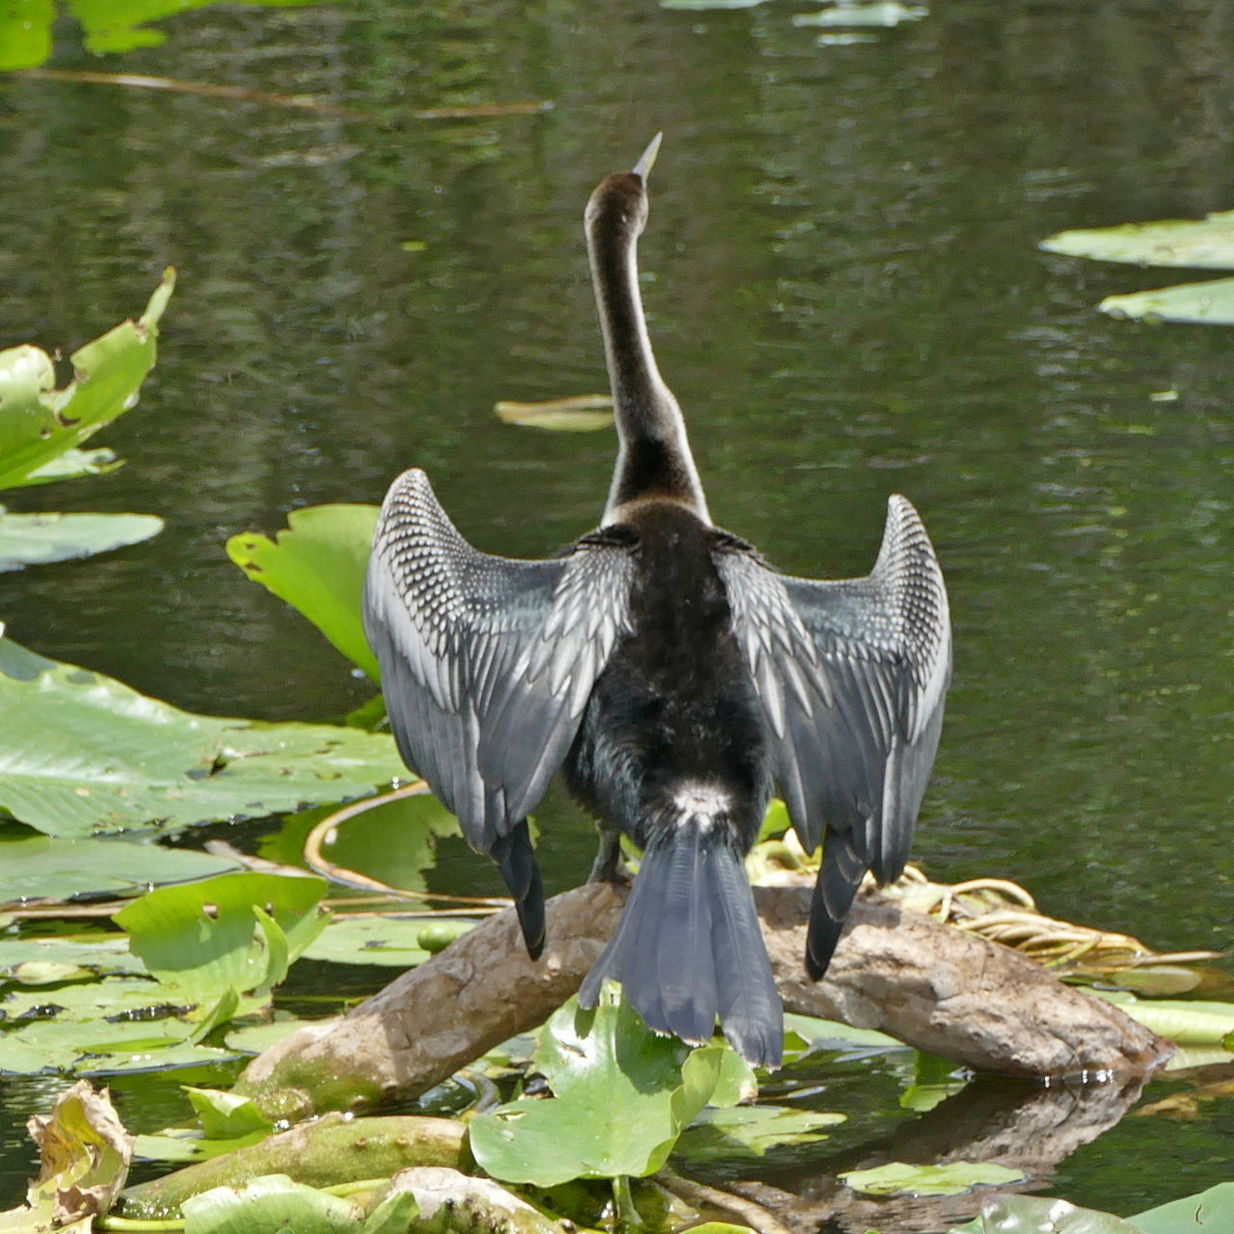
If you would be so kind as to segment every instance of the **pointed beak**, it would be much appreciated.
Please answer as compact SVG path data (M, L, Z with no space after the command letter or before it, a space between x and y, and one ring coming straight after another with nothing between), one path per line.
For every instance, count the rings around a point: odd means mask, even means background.
M655 162L660 146L663 134L658 132L651 141L637 162L632 169L632 173L646 181Z

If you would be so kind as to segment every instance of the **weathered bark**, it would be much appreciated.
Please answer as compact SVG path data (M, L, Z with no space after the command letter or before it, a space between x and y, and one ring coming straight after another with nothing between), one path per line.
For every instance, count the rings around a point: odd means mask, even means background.
M787 1009L882 1030L908 1043L979 1070L1030 1076L1145 1073L1169 1055L1170 1045L1114 1007L1069 986L1010 949L943 925L876 895L858 899L826 980L808 982L802 962L809 888L799 885L755 888L776 979ZM424 964L405 973L343 1018L294 1034L253 1061L239 1083L271 1116L299 1117L328 1108L358 1108L420 1094L497 1044L540 1023L576 990L611 933L620 914L624 894L608 884L591 884L555 897L548 902L548 945L538 963L527 958L512 910L491 918Z

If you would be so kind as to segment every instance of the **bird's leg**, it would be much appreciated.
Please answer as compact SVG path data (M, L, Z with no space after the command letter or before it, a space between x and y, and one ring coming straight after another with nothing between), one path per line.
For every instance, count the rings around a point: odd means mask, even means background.
M588 882L607 882L627 886L632 883L632 876L623 859L620 842L620 830L600 827L600 846L589 876Z

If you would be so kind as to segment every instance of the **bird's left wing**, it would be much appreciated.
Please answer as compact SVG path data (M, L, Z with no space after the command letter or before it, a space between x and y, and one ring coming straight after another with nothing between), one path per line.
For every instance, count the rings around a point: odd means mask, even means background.
M390 724L403 758L459 818L470 844L485 853L535 806L568 751L595 680L628 623L627 604L632 566L629 550L600 534L582 539L568 557L543 561L522 561L479 553L460 535L440 506L423 471L413 468L393 483L381 512L365 588L364 617L367 635L381 666Z
M773 736L779 788L804 847L811 851L824 837L824 867L820 877L821 912L815 967L824 968L834 937L824 941L829 919L835 938L858 882L869 867L881 882L897 878L907 858L913 827L935 756L952 658L947 596L934 552L917 512L905 498L890 498L883 543L873 571L865 578L831 581L791 578L776 573L750 551L735 547L716 556L732 608L735 633L744 651Z

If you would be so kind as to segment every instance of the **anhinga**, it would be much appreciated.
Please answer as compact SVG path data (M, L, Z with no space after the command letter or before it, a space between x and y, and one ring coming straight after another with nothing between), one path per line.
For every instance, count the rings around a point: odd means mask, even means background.
M658 373L642 313L635 248L648 216L646 179L660 142L658 136L631 172L607 176L588 200L584 223L621 444L602 523L555 560L517 560L480 553L462 538L438 504L424 471L409 469L393 483L381 512L366 586L365 627L381 665L390 722L403 758L459 818L470 845L496 860L515 900L527 951L537 958L545 937L543 890L526 820L556 771L599 821L603 844L592 877L621 878L618 838L624 831L644 852L620 925L579 992L583 1006L595 1005L603 979L614 978L650 1027L696 1042L711 1039L717 1016L728 1039L750 1061L774 1067L782 1055L782 1011L743 864L776 788L807 851L824 844L809 924L806 967L815 979L826 970L860 880L869 868L882 883L900 875L936 751L950 669L949 617L943 579L922 522L906 498L891 496L881 550L869 576L831 582L777 573L748 543L712 525L676 401Z

